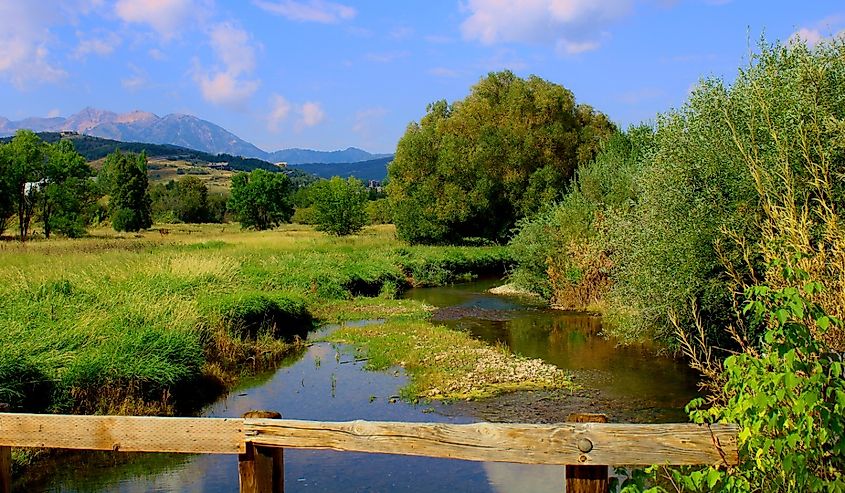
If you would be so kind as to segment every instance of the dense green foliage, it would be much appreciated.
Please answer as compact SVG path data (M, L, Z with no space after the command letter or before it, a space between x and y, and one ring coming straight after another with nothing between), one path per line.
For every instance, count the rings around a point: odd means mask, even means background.
M378 198L368 202L365 208L369 224L391 224L393 221L392 217L393 217L388 198Z
M334 177L328 180L317 182L312 187L314 217L318 230L339 236L343 236L359 232L367 222L367 216L365 208L368 201L368 192L361 181L352 177L345 179Z
M542 205L558 198L579 165L591 161L602 141L613 132L613 126L604 115L585 105L576 105L573 94L561 86L536 77L523 80L506 71L490 74L474 86L469 97L451 104L441 101L431 104L421 122L410 125L398 145L396 155L388 170L390 182L387 186L398 236L413 243L440 243L476 237L498 240L504 239L518 219L538 211Z
M740 493L753 492L828 492L845 490L845 384L842 359L814 334L842 326L842 321L829 315L810 299L825 289L820 283L809 280L807 273L786 268L786 278L796 285L778 289L762 286L748 287L743 311L751 324L759 326L762 339L758 348L746 347L744 351L726 358L722 365L718 393L709 400L698 399L690 403L690 418L697 423L732 423L738 425L739 465L732 467L712 467L668 470L651 469L652 475L633 475L624 491L632 493L643 490L646 483L662 472L684 491L701 492L719 491ZM648 491L666 491L658 486Z
M146 154L123 154L118 150L106 157L100 177L103 186L109 191L109 210L113 228L117 231L137 231L148 228L152 225L152 215L146 164Z
M281 223L289 221L293 213L293 206L291 202L291 186L290 181L283 173L271 173L260 169L247 173L238 173L232 179L231 194L228 207L236 216L242 227L263 230L272 228Z
M608 316L608 332L627 340L655 338L675 346L675 326L690 327L698 316L715 344L723 344L730 338L723 328L735 323L744 285L767 274L764 263L780 255L767 245L789 244L813 258L819 244L833 244L832 215L843 205L845 182L834 178L845 173L841 132L845 109L845 63L841 57L842 43L836 42L809 50L801 44L765 46L731 87L713 79L701 81L681 108L659 116L655 129L637 128L609 140L593 163L578 169L572 190L554 207L521 225L513 243L520 264L513 279L553 301L576 308L604 302ZM840 266L824 275L820 264L813 273L826 282L840 277ZM841 316L834 301L825 307ZM839 258L835 255L825 257L836 266Z
M601 300L610 287L610 246L609 229L615 219L628 213L634 206L639 194L635 179L640 174L644 159L653 152L653 130L645 125L612 135L602 148L594 161L578 169L570 191L556 204L542 211L532 218L521 221L511 242L513 254L519 263L511 277L514 282L542 296L557 305L580 310Z
M0 232L2 232L10 215L17 211L19 236L26 241L31 231L32 221L37 218L42 222L45 236L49 238L54 229L68 236L79 236L84 233L88 209L97 197L90 179L92 171L82 156L76 152L68 141L58 141L52 144L46 144L32 131L20 130L7 144L0 144Z
M86 233L86 216L88 210L97 197L95 186L90 179L93 172L83 157L75 151L70 141L62 140L48 147L47 158L44 176L46 183L41 192L41 201L40 214L43 225L45 237L49 238L53 229L69 237L79 237Z
M222 223L225 217L227 197L221 194L210 195L207 186L198 178L190 176L177 181L173 180L166 183L160 183L153 186L150 191L154 221L166 223L170 222L201 223L209 222Z

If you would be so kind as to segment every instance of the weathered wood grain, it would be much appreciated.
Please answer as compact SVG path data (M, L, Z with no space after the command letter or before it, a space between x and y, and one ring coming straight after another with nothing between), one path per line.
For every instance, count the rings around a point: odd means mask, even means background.
M0 447L0 493L10 493L11 491L12 478L11 471L11 447Z
M572 465L640 465L661 464L684 465L737 463L736 427L732 425L703 426L692 424L630 424L572 423L552 425L537 425L486 423L458 425L452 424L376 422L357 421L345 422L321 422L290 420L244 419L246 440L256 445L425 456L480 461ZM578 450L578 440L589 439L593 449L585 453Z
M122 451L127 452L158 452L236 454L245 452L243 419L221 418L185 418L106 416L83 416L36 414L0 414L0 446Z

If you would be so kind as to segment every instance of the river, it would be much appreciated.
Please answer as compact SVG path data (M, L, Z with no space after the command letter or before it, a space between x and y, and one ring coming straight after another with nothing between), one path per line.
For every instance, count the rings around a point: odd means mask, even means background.
M351 347L317 342L273 372L257 376L204 410L203 415L212 417L239 416L252 409L278 410L285 418L342 421L354 419L464 423L482 420L499 421L553 422L565 419L565 413L577 411L604 412L614 421L658 422L683 420L682 407L695 395L695 376L679 362L656 356L649 347L621 348L601 335L600 317L548 310L523 299L486 294L495 281L482 281L459 285L411 290L405 295L441 308L434 316L438 321L488 341L507 344L515 353L541 358L569 371L582 390L560 393L519 393L476 403L436 404L412 404L398 399L397 393L407 380L400 368L385 372L365 372L362 360ZM285 454L285 486L287 492L379 491L472 492L550 492L563 490L562 467L500 464L386 455L286 449ZM234 456L141 454L119 454L83 453L73 458L73 464L61 464L25 486L27 491L56 492L238 492L237 460ZM326 326L310 336L314 341L337 326Z

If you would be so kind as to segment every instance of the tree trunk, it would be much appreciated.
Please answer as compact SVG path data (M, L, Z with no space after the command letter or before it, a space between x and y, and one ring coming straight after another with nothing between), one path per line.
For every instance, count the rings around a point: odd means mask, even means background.
M18 209L19 229L20 241L25 243L26 239L26 233L24 223L24 216L26 205L26 197L25 190L26 182L20 184L18 196Z

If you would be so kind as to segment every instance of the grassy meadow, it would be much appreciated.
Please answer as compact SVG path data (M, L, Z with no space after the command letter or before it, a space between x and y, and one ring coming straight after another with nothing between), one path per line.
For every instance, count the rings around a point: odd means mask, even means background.
M0 243L0 317L6 324L0 336L0 400L19 410L90 413L184 413L231 387L240 376L271 366L303 345L300 340L316 323L351 319L384 318L385 324L342 334L344 340L377 351L381 367L413 361L411 394L421 397L457 397L489 394L509 389L508 385L475 376L475 384L448 382L447 361L468 360L450 369L469 374L474 371L466 354L442 356L458 345L480 352L488 351L462 333L449 333L425 321L431 307L394 297L411 285L436 285L467 279L479 274L502 273L509 259L505 247L409 247L396 240L391 226L370 227L354 237L331 238L304 226L289 225L273 231L248 232L231 225L168 225L138 234L121 234L95 229L88 238ZM560 385L562 376L549 371L523 382L527 374L515 370L522 387ZM486 360L507 366L498 359L520 361L503 350L491 348ZM369 342L386 339L396 342L388 353ZM409 347L408 337L418 341Z

